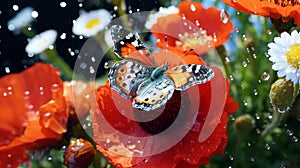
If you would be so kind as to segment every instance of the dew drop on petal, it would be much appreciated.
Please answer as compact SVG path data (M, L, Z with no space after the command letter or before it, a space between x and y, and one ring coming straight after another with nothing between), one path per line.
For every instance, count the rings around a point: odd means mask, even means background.
M266 72L263 72L261 76L261 79L264 81L266 81L270 79L270 74Z
M226 24L229 22L230 18L229 14L224 10L226 9L222 9L220 13L220 16L223 23Z
M195 12L196 10L196 8L194 4L191 4L190 7L191 11Z
M51 87L51 91L54 92L55 92L59 91L59 85L57 84L53 84Z
M30 91L24 91L23 95L24 99L28 99L30 96Z

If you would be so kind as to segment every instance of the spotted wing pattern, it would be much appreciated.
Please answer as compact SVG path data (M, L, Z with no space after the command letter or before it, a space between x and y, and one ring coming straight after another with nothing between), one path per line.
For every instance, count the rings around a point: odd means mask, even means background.
M137 97L135 97L132 103L133 107L147 111L153 110L163 105L170 99L173 94L174 90L174 84L172 80L168 77L164 75L159 78L153 81L149 79L142 83L138 89L137 92Z
M136 96L136 93L139 85L150 77L152 70L153 72L152 68L136 60L130 59L124 59L114 64L110 71L108 75L108 80L109 78L111 88L112 88L119 92L123 97L127 98L131 98Z
M173 80L175 87L176 90L184 90L191 86L204 83L212 79L214 75L214 73L212 69L207 66L203 65L193 64L186 64L178 66L177 66L167 71L166 74L169 77Z
M139 38L125 28L119 25L113 25L111 28L111 33L114 44L114 51L120 59L121 58L133 58L150 65L154 65L154 60L148 56L152 55L151 54L144 44L139 40Z

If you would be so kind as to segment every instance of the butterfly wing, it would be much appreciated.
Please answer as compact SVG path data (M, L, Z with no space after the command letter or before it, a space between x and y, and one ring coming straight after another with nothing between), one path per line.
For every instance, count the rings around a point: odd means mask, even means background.
M191 86L204 83L210 80L214 77L214 73L212 69L207 66L203 65L193 64L186 64L178 66L177 66L167 71L166 74L169 77L173 80L175 87L176 90L184 90Z
M174 84L172 80L168 77L164 75L159 78L153 81L149 79L143 82L140 86L137 91L138 95L134 100L132 103L133 107L147 111L153 110L163 105L170 99L173 94L174 90Z
M155 65L154 61L151 57L150 58L151 54L144 44L139 40L139 38L125 28L119 25L113 25L111 28L111 33L115 48L114 47L114 52L116 53L119 58L132 58L140 61L146 64L154 66Z
M149 67L146 65L136 60L128 59L124 59L114 64L110 71L108 75L108 80L109 78L111 88L115 89L119 94L126 98L131 98L135 96L139 85L144 81L150 77L151 73L153 70L153 68Z

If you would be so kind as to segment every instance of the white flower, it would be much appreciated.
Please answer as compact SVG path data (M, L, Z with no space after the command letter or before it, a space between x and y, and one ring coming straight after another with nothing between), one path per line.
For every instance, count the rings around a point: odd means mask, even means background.
M153 14L149 15L149 16L145 24L145 27L150 30L152 26L156 23L157 23L157 19L160 17L162 17L166 16L170 14L177 14L179 12L178 8L174 6L171 6L167 8L161 7L160 6L159 11Z
M300 33L295 30L291 33L291 35L286 32L281 33L280 37L275 37L274 39L274 43L269 43L268 46L269 47L268 54L270 55L269 59L273 62L273 64L272 68L277 71L278 78L279 77L284 77L288 80L290 80L294 83L300 83Z
M55 30L47 30L37 35L30 40L25 49L28 54L38 54L42 52L51 46L55 41L57 37L57 31Z
M94 10L87 13L88 12L83 12L77 19L73 26L73 28L72 30L74 34L79 35L87 36L87 37L96 35L98 32L102 30L110 23L111 19L111 13L104 9L100 9L98 10Z
M33 21L34 18L32 16L32 12L35 10L31 7L26 7L24 8L19 12L11 19L9 20L7 24L8 24L8 29L12 31L16 31L24 27L29 24L29 23Z

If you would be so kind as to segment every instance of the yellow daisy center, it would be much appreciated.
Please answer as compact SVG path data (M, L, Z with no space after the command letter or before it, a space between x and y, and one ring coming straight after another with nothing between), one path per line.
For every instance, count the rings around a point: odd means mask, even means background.
M300 43L298 44L294 44L290 46L290 50L286 53L287 62L293 67L297 69L299 69L300 65Z
M91 29L95 27L100 23L100 19L98 18L94 18L96 19L92 19L87 22L85 26L87 29Z
M212 41L213 41L213 37L207 34L205 30L201 30L201 31L193 33L190 33L186 32L182 35L179 36L180 41L176 41L176 45L185 48L191 46L191 47L202 46L210 46Z

